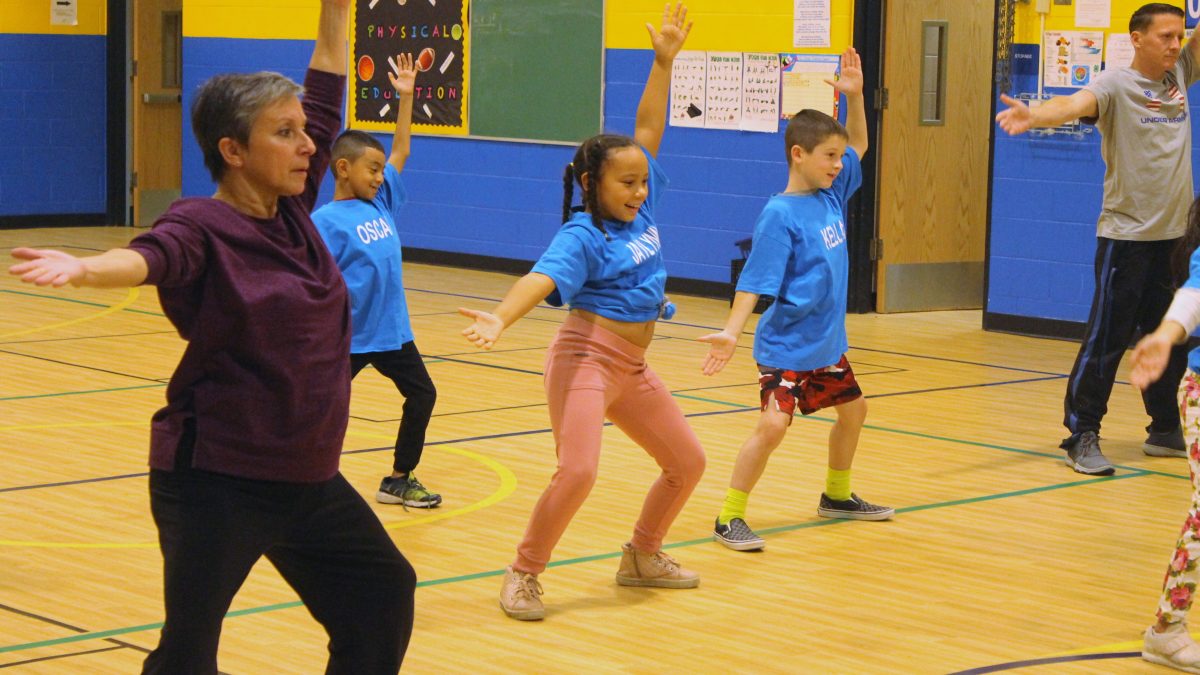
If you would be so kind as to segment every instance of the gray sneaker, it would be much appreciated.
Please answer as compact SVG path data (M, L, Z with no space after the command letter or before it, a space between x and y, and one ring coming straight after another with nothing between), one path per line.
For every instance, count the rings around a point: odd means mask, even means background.
M889 520L894 514L894 508L872 504L863 500L852 492L849 500L833 500L822 492L817 512L820 517L858 520L875 521Z
M1115 470L1113 466L1101 451L1097 434L1092 431L1084 431L1072 440L1071 438L1066 439L1060 447L1066 448L1067 454L1064 463L1078 473L1089 475L1112 475Z
M1181 426L1170 432L1154 432L1151 427L1147 427L1148 436L1143 446L1143 453L1149 456L1161 457L1186 458L1188 453Z
M725 524L721 524L718 518L714 528L713 538L727 547L739 551L748 551L761 550L765 548L765 541L753 532L742 518L734 518Z

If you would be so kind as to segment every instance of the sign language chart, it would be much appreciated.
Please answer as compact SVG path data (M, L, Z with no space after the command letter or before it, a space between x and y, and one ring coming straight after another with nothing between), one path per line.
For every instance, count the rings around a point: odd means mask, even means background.
M705 127L705 120L707 64L706 53L696 51L682 51L676 56L672 73L669 122L672 126L689 127Z
M745 131L774 132L778 131L779 121L780 62L777 53L745 53L744 58L742 81L743 108L740 128Z
M680 53L675 59L671 84L671 100L668 118L671 126L775 133L779 130L780 55L775 53L709 52L692 51Z
M738 52L708 52L706 90L705 127L717 129L738 129L742 118L742 101L743 61L742 54Z

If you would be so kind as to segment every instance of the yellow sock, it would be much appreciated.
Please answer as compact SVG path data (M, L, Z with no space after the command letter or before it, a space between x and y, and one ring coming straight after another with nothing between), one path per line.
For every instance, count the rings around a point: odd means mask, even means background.
M851 495L850 482L850 469L842 470L836 470L828 467L827 472L825 493L831 500L842 501L850 499Z
M748 493L732 488L728 488L722 508L718 518L718 522L723 525L728 523L734 518L744 518L748 497Z

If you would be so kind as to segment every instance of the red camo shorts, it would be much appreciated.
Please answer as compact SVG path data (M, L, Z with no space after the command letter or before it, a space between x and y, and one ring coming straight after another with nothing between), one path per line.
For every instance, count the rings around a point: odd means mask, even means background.
M844 354L835 365L810 371L796 371L759 365L761 409L765 411L769 402L773 400L777 409L793 417L798 408L801 414L808 415L821 409L846 403L859 398L862 394L847 358Z

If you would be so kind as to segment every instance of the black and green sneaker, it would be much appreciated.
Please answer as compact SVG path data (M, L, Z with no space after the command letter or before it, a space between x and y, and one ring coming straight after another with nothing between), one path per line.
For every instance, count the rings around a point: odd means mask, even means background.
M388 477L383 478L375 499L382 504L401 504L406 507L421 508L434 508L440 505L442 498L439 494L432 493L426 489L414 475L410 473L407 477L398 478Z

